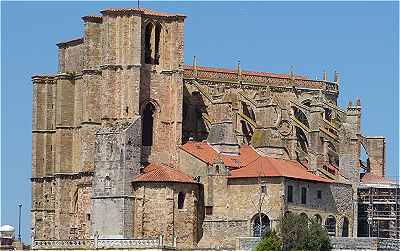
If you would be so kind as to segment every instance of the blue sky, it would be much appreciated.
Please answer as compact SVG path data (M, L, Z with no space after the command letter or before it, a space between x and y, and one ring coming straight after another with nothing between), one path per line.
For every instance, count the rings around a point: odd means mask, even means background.
M398 2L255 2L251 3L237 2L232 3L224 2L142 2L142 6L163 11L184 13L188 16L185 22L185 63L190 65L195 54L200 65L234 68L239 58L244 70L279 72L288 72L292 65L296 74L304 74L311 78L322 77L323 70L328 71L328 77L332 79L334 70L340 71L341 76L339 104L343 107L351 100L355 101L356 97L360 97L362 105L362 130L365 135L382 135L387 137L387 156L386 163L388 176L395 176L398 169L398 106L399 84L398 43ZM136 1L130 2L2 2L1 23L1 127L1 224L11 224L17 227L17 202L23 202L22 233L23 239L29 241L31 193L30 179L31 173L31 113L32 87L30 78L33 74L44 73L57 73L57 50L56 43L81 36L83 27L80 17L89 14L98 14L99 10L108 7L136 7Z

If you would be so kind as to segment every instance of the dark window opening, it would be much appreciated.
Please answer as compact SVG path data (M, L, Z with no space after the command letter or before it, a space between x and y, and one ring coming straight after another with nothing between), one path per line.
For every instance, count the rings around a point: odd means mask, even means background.
M242 131L246 140L246 143L249 144L250 144L253 132L252 128L251 127L248 123L242 120L240 121L241 123Z
M307 190L306 188L302 188L301 191L301 204L306 204L307 198Z
M147 64L151 64L153 63L152 52L152 47L151 40L153 28L153 24L151 23L150 23L146 26L145 31L145 63Z
M161 25L159 24L157 24L155 28L155 51L154 60L154 64L159 64L160 54L160 43Z
M290 201L292 204L293 200L293 186L289 185L288 188L288 195L287 199L289 203Z
M261 185L261 193L267 193L267 186L265 185Z
M328 108L324 108L324 116L325 120L330 121L332 121L332 110Z
M89 213L85 216L87 216L87 221L90 221L91 219L91 215Z
M185 194L183 192L179 192L178 195L178 209L183 209L184 207L185 198Z
M320 199L322 198L322 192L323 191L319 190L317 192L317 198Z
M129 111L129 107L127 106L125 110L125 111L128 116Z
M205 214L208 215L212 215L213 213L213 206L206 206L205 209Z
M349 237L349 221L346 216L345 218L344 216L343 222L342 237Z
M220 172L219 166L217 165L215 170L216 174L219 174Z
M149 102L144 109L143 111L142 120L142 145L145 146L152 146L153 140L153 125L154 119L153 117L155 109L153 105Z
M108 176L105 177L104 185L105 189L111 189L111 178Z

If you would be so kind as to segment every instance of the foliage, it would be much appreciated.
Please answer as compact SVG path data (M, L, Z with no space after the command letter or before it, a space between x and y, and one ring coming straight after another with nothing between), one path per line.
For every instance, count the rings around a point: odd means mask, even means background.
M277 236L276 232L273 231L266 234L258 244L255 250L256 251L280 251L282 247L282 243L281 239Z
M326 251L331 249L330 242L326 229L314 220L309 220L306 216L302 215L294 214L291 213L286 215L280 220L280 224L279 229L282 240L283 246L283 250L288 251L298 250L311 251Z

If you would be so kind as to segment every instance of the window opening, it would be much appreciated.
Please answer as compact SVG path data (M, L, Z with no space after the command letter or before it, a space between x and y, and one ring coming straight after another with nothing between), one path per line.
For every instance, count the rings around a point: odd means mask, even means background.
M288 188L288 196L287 198L288 202L293 202L293 186L289 185Z
M183 209L184 207L185 198L185 194L183 192L179 192L178 195L178 209Z
M303 187L301 190L301 202L302 204L306 204L307 198L307 189Z
M148 103L145 107L143 112L142 119L142 145L145 146L152 146L153 140L153 132L154 114L155 108L152 103Z

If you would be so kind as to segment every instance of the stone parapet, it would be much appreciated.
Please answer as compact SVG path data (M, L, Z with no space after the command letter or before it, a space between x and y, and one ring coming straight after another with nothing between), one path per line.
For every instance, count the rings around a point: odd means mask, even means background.
M163 248L162 238L157 239L93 239L71 240L36 240L33 242L32 249L35 250L74 250L81 249L85 250L96 249L134 249L138 248L142 249L147 248Z

